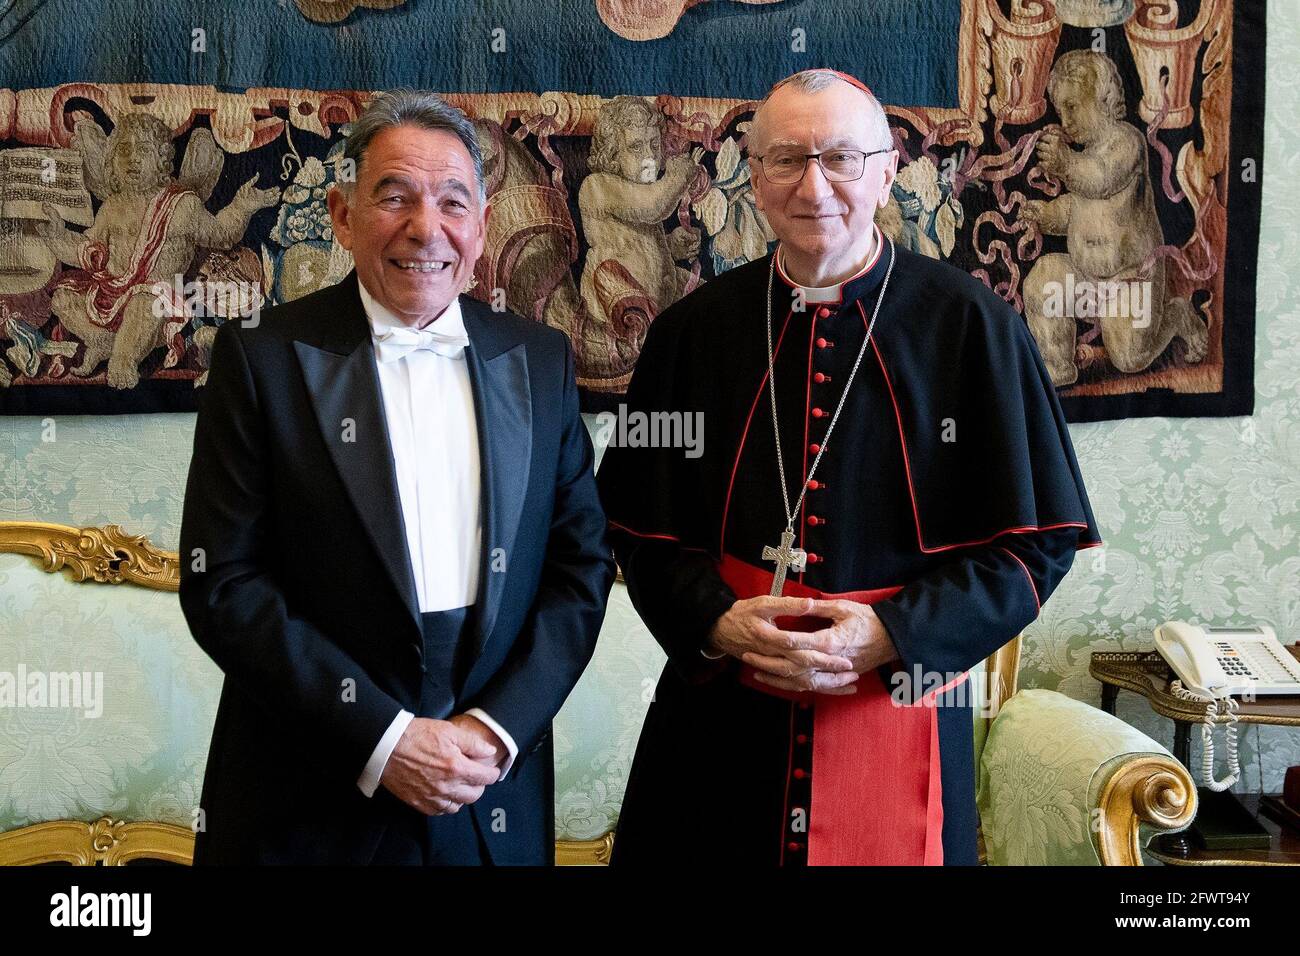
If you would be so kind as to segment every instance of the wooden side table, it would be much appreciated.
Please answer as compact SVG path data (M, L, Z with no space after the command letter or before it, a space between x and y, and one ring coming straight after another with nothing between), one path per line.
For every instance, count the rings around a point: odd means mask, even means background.
M1197 778L1200 774L1191 767L1190 744L1192 727L1203 723L1208 707L1201 702L1181 699L1170 693L1169 686L1175 676L1166 661L1155 650L1147 652L1096 652L1091 655L1089 673L1102 684L1102 710L1114 716L1119 689L1129 690L1144 696L1155 712L1174 721L1175 731L1173 754ZM1189 840L1185 832L1158 836L1147 850L1164 863L1179 865L1300 865L1300 837L1258 812L1261 794L1238 794L1242 804L1269 833L1272 841L1269 850L1202 850ZM1300 727L1300 696L1262 696L1251 702L1240 702L1237 716L1238 724L1256 723ZM1290 644L1287 650L1300 660L1300 647ZM1225 715L1216 716L1216 724L1228 723Z

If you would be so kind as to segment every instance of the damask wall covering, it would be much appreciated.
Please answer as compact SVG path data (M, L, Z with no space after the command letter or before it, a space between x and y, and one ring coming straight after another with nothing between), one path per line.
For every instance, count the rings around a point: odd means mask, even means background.
M1217 624L1266 622L1288 643L1300 637L1300 260L1300 131L1295 124L1300 111L1300 5L1292 0L1270 0L1263 194L1256 294L1255 414L1244 418L1143 418L1072 425L1071 431L1106 547L1080 554L1073 569L1025 635L1021 686L1056 689L1095 706L1101 691L1086 669L1091 651L1150 648L1152 627L1170 618ZM78 525L117 523L165 548L176 548L193 424L189 413L92 417L11 417L0 419L0 520L36 520ZM556 725L558 830L571 839L595 837L607 829L620 796L635 733L663 657L625 602L614 602L596 658ZM216 669L185 636L168 635L166 653L148 643L153 610L128 588L71 587L18 556L0 556L0 627L22 633L73 633L140 662L140 695L166 702L180 685L208 683ZM202 766L210 727L187 728L186 714L171 713L159 725L140 720L92 727L70 738L67 728L32 722L14 712L0 715L0 774L20 774L32 749L93 755L98 743L84 733L112 734L145 750L160 738L180 749L181 762ZM1281 727L1253 727L1241 735L1242 790L1280 790L1283 769L1300 761L1300 734ZM111 789L113 767L81 770L38 782L73 813L77 792ZM1120 694L1118 715L1172 748L1172 726L1133 694ZM589 732L594 716L617 712L624 739L595 741ZM186 807L198 801L160 780L155 791ZM34 645L15 649L35 667L41 650ZM136 816L158 816L166 807L129 807ZM26 808L7 804L0 812L21 819ZM1193 759L1199 760L1199 737L1193 736Z

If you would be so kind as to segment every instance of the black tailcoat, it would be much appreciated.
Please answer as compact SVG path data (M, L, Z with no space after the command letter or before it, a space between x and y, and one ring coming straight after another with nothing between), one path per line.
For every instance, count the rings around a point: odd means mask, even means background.
M400 708L415 712L421 686L422 632L371 338L354 272L340 283L266 312L253 328L229 321L216 336L209 380L201 400L183 515L181 605L196 640L226 674L201 795L204 828L197 834L196 863L367 863L389 824L393 801L365 797L356 785L369 756ZM455 700L459 711L480 706L512 735L521 752L511 772L472 806L494 862L539 864L553 860L551 722L591 657L614 571L594 479L590 439L579 414L572 353L562 333L461 297L481 453L483 542L470 665ZM492 827L496 809L504 809L506 827Z

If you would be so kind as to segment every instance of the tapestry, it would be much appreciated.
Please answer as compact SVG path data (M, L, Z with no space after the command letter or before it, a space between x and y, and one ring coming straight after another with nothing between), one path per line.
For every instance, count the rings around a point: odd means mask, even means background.
M900 172L878 222L897 244L968 270L1025 317L1070 421L1252 413L1255 274L1262 174L1264 0L614 0L531 3L526 0L262 0L109 4L56 0L0 0L0 413L89 414L194 410L217 329L340 280L352 263L333 235L325 202L351 123L375 91L403 86L436 90L474 119L489 197L486 247L469 294L565 331L574 349L585 411L617 407L649 327L667 306L728 269L768 254L776 239L753 203L745 138L755 105L772 83L802 68L829 67L858 75L887 106Z

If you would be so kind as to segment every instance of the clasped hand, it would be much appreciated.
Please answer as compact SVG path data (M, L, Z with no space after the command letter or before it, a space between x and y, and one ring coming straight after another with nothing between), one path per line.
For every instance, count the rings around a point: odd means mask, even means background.
M461 807L478 801L486 787L499 779L508 752L499 739L483 722L472 716L461 714L446 720L415 717L409 724L389 758L380 779L381 784L401 800L426 815L455 814Z
M819 600L811 598L761 596L737 601L715 624L709 635L710 646L754 667L758 681L784 690L843 695L855 693L858 676L898 657L884 626L870 606L848 600ZM829 620L829 625L814 632L785 631L774 624L777 617L812 616Z

